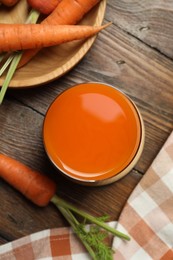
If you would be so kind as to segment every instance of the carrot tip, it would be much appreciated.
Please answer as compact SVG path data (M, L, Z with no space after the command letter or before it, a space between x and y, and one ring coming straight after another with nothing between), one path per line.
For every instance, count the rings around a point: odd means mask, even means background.
M101 26L102 28L103 29L104 29L113 24L113 22L108 22L110 23L107 23Z

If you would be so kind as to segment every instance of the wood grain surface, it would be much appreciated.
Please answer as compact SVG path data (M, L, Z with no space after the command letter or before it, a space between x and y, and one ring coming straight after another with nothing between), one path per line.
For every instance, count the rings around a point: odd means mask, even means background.
M4 102L0 108L0 152L7 154L48 175L58 183L58 194L62 197L94 215L99 216L106 213L110 215L110 220L117 220L125 203L132 191L143 176L171 132L173 127L173 33L172 29L173 23L173 4L170 0L163 1L159 0L149 1L128 1L108 0L104 22L112 21L113 23L110 27L100 33L91 49L75 67L62 77L49 83L33 89L9 89ZM78 83L97 80L117 87L128 95L138 107L144 120L146 136L143 154L135 167L126 177L110 185L101 187L86 187L75 184L67 180L58 172L54 169L45 154L42 141L42 127L45 114L49 106L56 96L64 90ZM19 238L30 233L49 228L68 225L58 211L51 205L43 209L33 205L7 184L0 179L0 244Z

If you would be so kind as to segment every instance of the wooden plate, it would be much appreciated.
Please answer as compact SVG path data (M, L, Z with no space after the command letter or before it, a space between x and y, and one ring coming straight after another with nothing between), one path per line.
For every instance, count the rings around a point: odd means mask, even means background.
M34 59L21 69L17 70L11 82L9 87L17 88L21 87L22 88L37 86L48 82L60 77L66 73L78 63L84 56L90 48L94 42L96 36L82 41L77 41L60 45L55 47L46 48L39 52ZM0 7L0 23L24 23L28 13L28 8L27 4L25 0L21 0L15 7L11 9L7 9ZM106 7L106 0L103 0L95 7L85 16L81 22L81 24L96 25L101 25L103 20ZM1 87L4 80L4 76L0 78Z

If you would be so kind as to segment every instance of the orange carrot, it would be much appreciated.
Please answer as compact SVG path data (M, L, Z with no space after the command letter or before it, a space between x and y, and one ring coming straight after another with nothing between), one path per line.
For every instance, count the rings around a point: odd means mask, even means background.
M40 12L40 13L48 15L49 14L55 9L60 2L62 0L27 0L27 1L29 5L30 6Z
M120 232L109 226L105 223L97 218L77 208L69 203L65 201L55 194L56 190L56 186L55 183L40 173L32 170L28 167L17 161L2 154L0 154L0 176L11 185L19 191L26 197L39 206L46 206L51 201L60 211L72 227L74 231L82 241L88 251L91 255L93 259L96 259L96 255L93 250L93 243L87 240L79 234L85 234L94 239L94 232L86 232L85 228L76 220L76 216L74 214L82 217L85 221L88 220L92 223L97 224L97 233L100 226L103 233L103 229L117 236L127 240L130 240L129 236ZM99 245L97 242L94 248L97 252L99 249ZM108 253L110 251L110 247L108 247ZM103 253L103 249L101 252Z
M2 178L11 185L19 191L27 198L37 205L40 206L46 206L54 195L56 191L56 184L51 180L47 177L36 171L34 171L28 167L21 163L5 155L1 154L0 155L0 177Z
M57 7L42 23L51 24L58 24L65 25L75 24L82 19L83 16L97 4L101 0L62 0L60 4Z
M1 0L0 2L6 6L10 6L9 7L13 6L18 2L20 1L18 0Z
M80 21L86 13L90 11L96 4L100 2L100 0L62 0L51 14L45 19L44 19L42 23L53 25L51 24L62 25L73 25ZM30 61L40 50L40 48L36 48L38 49L33 49L25 51L19 64L18 68L21 67Z
M0 24L0 52L11 51L22 50L32 48L40 48L45 47L52 46L75 40L83 39L94 35L109 25L108 24L101 26L93 26L71 25L56 25L34 24Z

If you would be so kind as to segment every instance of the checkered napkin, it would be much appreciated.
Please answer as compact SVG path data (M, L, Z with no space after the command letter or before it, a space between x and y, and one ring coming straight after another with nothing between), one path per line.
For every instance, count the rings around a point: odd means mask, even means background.
M147 172L135 189L129 198L120 216L117 228L118 230L129 234L131 238L130 242L123 241L118 238L114 238L113 245L116 249L116 254L114 255L114 259L121 260L131 259L132 260L173 260L173 133L172 133Z
M0 260L91 260L89 255L80 241L73 232L71 228L56 228L54 229L50 229L38 232L22 238L6 244L1 246L0 247ZM108 226L114 227L116 222L110 222Z
M118 224L114 222L109 223L110 226L115 227L120 231L130 234L131 241L126 242L116 237L113 241L113 248L117 250L114 256L114 260L173 260L173 175L173 133L172 133L149 169L132 194L129 198L121 214ZM75 236L70 228L57 228L42 231L0 246L0 260L84 260L91 259L81 243Z
M54 229L50 229L35 233L25 237L4 245L0 247L0 260L85 260L90 259L84 248L75 236L70 228L58 228Z

